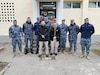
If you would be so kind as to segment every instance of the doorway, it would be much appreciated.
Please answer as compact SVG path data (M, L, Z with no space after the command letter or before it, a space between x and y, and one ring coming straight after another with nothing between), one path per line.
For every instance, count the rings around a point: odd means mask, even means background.
M56 2L40 2L39 6L40 4L40 15L43 16L44 16L45 13L48 17L53 16L55 19L56 17Z

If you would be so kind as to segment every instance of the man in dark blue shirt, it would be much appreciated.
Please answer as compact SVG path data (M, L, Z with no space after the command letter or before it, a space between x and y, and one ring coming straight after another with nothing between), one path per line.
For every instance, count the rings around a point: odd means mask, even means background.
M81 24L80 30L81 34L81 42L82 52L82 56L80 57L84 57L85 51L85 47L86 49L86 54L87 52L86 58L89 59L90 59L89 56L91 43L91 37L93 33L94 35L95 30L93 25L89 23L89 19L87 18L85 18L84 21L85 22L82 26Z
M39 46L39 41L38 32L38 28L39 28L41 24L40 19L40 17L37 17L37 22L34 23L34 27L36 39L36 47L37 49L35 54L38 54Z

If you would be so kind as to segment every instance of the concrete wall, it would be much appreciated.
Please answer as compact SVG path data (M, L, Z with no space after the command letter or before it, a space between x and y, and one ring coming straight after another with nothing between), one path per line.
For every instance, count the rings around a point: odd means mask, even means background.
M94 25L96 33L96 34L100 34L100 9L89 9L88 15L89 13L90 22Z
M70 25L68 24L70 24L70 20L73 19L75 19L75 21L77 25L81 25L82 23L82 10L80 9L63 9L63 16L66 20L66 24Z

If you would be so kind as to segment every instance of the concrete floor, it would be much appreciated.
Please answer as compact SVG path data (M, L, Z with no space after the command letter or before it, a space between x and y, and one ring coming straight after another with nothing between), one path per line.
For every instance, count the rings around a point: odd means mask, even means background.
M41 60L39 59L37 55L33 55L29 53L28 55L24 55L24 54L21 56L17 55L14 59L13 57L12 48L11 44L4 44L5 48L5 50L4 51L0 53L0 61L5 62L9 62L11 64L9 68L7 69L3 75L100 75L100 56L98 56L91 52L90 56L91 58L91 60L87 60L86 58L82 58L78 57L81 55L81 49L79 43L78 45L77 54L78 55L74 56L71 54L67 54L69 53L62 54L60 53L56 58L56 60L46 59L48 58ZM96 47L100 48L99 46L100 46L100 45L96 45L92 45L92 48L98 48ZM24 45L23 46L24 48ZM17 52L18 54L18 51Z

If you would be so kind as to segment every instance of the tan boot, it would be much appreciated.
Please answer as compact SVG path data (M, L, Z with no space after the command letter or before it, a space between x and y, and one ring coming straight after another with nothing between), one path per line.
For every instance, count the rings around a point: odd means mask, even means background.
M83 52L81 56L80 55L81 58L85 57L85 54Z
M88 56L85 57L89 60L90 60L90 57Z
M76 55L76 51L74 51L73 55L75 56Z
M21 50L19 54L21 57L23 54Z
M64 54L64 50L62 50L63 55Z
M86 57L89 61L90 59L89 54L88 52Z
M41 61L42 59L42 55L38 55L38 56L40 59Z
M16 52L13 52L13 59L16 55Z
M71 52L67 52L70 54L72 54L72 50L69 51Z

